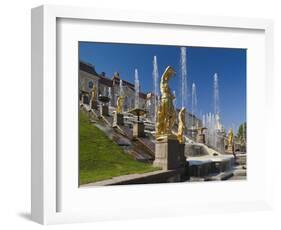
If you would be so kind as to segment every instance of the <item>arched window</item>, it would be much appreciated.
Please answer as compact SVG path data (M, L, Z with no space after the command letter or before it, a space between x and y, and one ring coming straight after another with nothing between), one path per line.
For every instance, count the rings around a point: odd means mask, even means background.
M93 87L93 81L89 81L88 84L88 88L92 89Z

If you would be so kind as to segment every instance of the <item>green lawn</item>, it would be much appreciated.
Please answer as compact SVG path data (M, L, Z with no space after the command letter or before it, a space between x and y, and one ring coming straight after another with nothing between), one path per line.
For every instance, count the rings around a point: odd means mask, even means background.
M84 113L80 111L80 153L79 160L80 180L80 184L84 184L112 178L112 177L129 174L136 173L143 173L158 170L150 164L139 162L135 160L130 156L123 151L119 146L107 137L102 131L92 124L89 123L88 116Z

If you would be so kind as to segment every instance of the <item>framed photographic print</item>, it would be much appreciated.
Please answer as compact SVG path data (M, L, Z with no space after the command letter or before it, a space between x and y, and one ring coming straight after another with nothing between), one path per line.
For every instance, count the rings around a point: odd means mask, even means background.
M273 83L272 59L273 55L272 21L263 19L248 19L221 17L202 17L182 15L167 15L149 12L128 12L110 11L105 15L98 9L55 6L42 6L32 10L32 219L44 224L114 219L182 215L207 212L256 210L270 208L272 188L270 138L259 133L271 133L273 126L260 124L270 124L274 101L271 88Z

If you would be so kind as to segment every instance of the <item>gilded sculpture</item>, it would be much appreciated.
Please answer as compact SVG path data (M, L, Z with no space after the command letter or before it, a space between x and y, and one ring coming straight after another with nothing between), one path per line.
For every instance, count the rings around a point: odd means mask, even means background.
M173 102L174 98L175 98L170 89L168 83L171 77L177 73L174 70L171 66L168 66L161 77L160 86L161 97L160 104L157 109L156 130L156 138L159 140L163 138L164 136L168 136L173 135L172 132L172 128L175 122L176 118L176 112L174 108Z
M119 113L119 114L123 112L123 105L124 97L123 96L119 96L117 99L117 113Z
M96 85L94 85L92 91L91 98L92 102L96 102L97 100L97 89Z
M233 130L231 127L228 134L228 146L232 146L233 144L233 139L234 133L233 135Z
M180 111L178 116L179 122L178 129L177 138L180 144L183 144L185 142L184 133L186 127L185 124L185 112L186 110L183 106Z

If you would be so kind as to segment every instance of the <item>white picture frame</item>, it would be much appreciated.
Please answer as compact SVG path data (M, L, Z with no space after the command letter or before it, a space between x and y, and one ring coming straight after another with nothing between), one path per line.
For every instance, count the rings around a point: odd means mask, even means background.
M76 28L80 28L80 23L87 22L100 22L112 28L119 23L126 25L132 29L136 24L146 31L147 26L154 28L161 27L163 33L167 30L193 28L203 30L223 30L227 31L238 30L242 33L254 31L261 35L256 45L263 44L257 54L261 54L256 63L261 64L256 68L262 71L250 72L250 76L254 75L258 76L255 82L253 78L247 79L249 94L258 98L247 97L250 115L246 116L253 121L248 127L249 143L255 143L261 140L252 128L262 119L266 120L270 125L275 102L272 89L274 84L273 69L273 25L272 20L240 18L164 14L152 12L133 12L109 10L105 14L99 9L45 5L32 9L32 172L31 195L32 199L31 210L33 220L42 224L48 224L115 219L168 216L210 212L231 212L267 209L272 207L272 193L273 179L271 165L272 158L271 143L269 136L265 136L265 144L260 150L253 145L249 144L249 150L258 153L249 155L249 162L256 162L260 167L264 159L263 174L258 174L258 167L250 163L249 169L249 177L246 182L216 183L201 184L197 183L188 186L184 183L163 185L145 185L131 186L119 186L87 189L76 191L64 183L65 170L60 168L62 164L79 164L70 156L70 163L65 163L57 153L60 149L60 141L58 132L60 132L58 114L64 108L58 108L58 99L64 84L58 84L58 64L66 64L60 62L58 56L58 37L59 29L64 29L60 23L62 19L68 20L68 25L77 21ZM233 192L249 191L243 196L237 196L231 198L227 195L216 196L215 189L222 190L231 196ZM137 196L151 192L151 197L133 203L132 195ZM185 197L187 189L191 192L187 197L192 196L192 201L181 202L181 197ZM199 199L206 192L208 185L212 199ZM265 133L272 133L273 126L263 127ZM237 47L244 42L239 41L237 37L233 36L234 43ZM217 34L213 36L213 45L223 46L220 42L216 43ZM175 41L168 39L162 43L169 44L176 44ZM68 84L75 89L78 80ZM82 198L93 196L99 199L87 200ZM122 42L122 34L114 40ZM255 71L251 63L248 63L250 71ZM156 43L160 35L152 37ZM260 112L255 118L251 117L255 112ZM91 32L85 29L85 37ZM65 208L61 208L61 200L63 200ZM123 202L118 201L115 197L119 197ZM261 151L266 153L261 158ZM224 47L231 43L225 42ZM76 93L70 96L75 98ZM180 33L176 36L180 39ZM261 176L259 182L257 176ZM173 196L178 193L178 197ZM63 168L71 168L67 166Z

